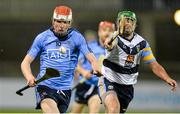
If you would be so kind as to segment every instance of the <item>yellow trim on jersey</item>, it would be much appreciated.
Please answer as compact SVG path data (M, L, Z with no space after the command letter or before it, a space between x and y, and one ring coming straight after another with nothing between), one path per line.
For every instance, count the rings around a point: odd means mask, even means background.
M143 51L151 51L151 48L149 47L145 48L144 47Z
M149 55L144 57L143 60L146 61L150 60L154 58L153 54L151 54Z

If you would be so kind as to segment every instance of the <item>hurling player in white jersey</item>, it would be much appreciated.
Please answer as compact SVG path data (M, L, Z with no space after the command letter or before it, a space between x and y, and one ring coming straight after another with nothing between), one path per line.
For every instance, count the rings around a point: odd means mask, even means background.
M27 54L22 62L21 67L23 74L26 79L29 86L36 86L37 105L36 109L42 109L43 113L66 113L68 107L70 102L71 94L71 88L73 81L74 71L77 65L79 53L82 52L90 63L95 74L96 73L100 72L96 59L93 53L89 49L87 45L84 37L76 30L71 27L72 19L72 11L70 7L64 6L57 6L54 10L52 21L52 27L41 33L37 35L32 45ZM42 77L45 73L46 68L52 68L56 69L60 72L61 76L52 78L44 81L36 85L34 80L36 80L31 71L31 67L29 67L39 53L40 57L40 71L37 77L37 79Z
M81 80L85 78L87 80L76 87L75 96L75 101L72 107L72 109L71 113L80 113L82 112L84 107L87 105L89 110L89 113L98 113L100 109L100 99L98 95L98 78L96 75L92 75L91 71L92 69L91 65L90 64L85 57L81 54L83 56L80 56L79 60L79 64L76 70L76 71L80 73L79 78ZM88 36L90 37L86 37L87 42L90 49L91 49L99 63L98 63L101 67L101 59L103 59L105 54L104 43L105 39L107 38L114 32L115 28L115 24L111 22L107 21L102 21L99 23L98 32L98 39L93 35Z
M123 11L118 13L117 22L117 30L114 35L113 34L111 38L106 39L105 43L104 44L107 48L107 54L106 58L103 62L102 73L104 77L102 81L102 86L98 87L100 88L100 94L106 109L107 114L108 113L125 113L130 102L133 98L134 93L133 86L137 81L139 63L142 58L145 63L147 63L155 75L159 77L171 86L172 86L172 91L176 89L177 85L176 81L171 78L170 77L165 70L156 60L147 41L139 35L138 34L134 32L136 25L137 19L135 13L130 11ZM114 37L115 39L111 44L111 42Z

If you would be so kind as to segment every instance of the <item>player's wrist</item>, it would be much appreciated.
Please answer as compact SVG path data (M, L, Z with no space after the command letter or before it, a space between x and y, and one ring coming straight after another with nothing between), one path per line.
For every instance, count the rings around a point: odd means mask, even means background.
M90 78L92 74L88 71L84 71L83 74L83 76L87 79L89 79Z
M35 80L35 77L34 76L30 74L31 75L27 75L25 76L27 81L31 80Z

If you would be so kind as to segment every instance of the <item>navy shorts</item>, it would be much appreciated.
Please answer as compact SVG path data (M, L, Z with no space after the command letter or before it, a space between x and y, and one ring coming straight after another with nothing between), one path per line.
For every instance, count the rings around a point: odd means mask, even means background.
M105 78L104 77L104 82L106 90L106 91L110 91L111 90L115 91L118 97L119 103L120 101L120 107L121 105L120 109L120 113L125 113L129 104L133 98L134 94L134 90L133 85L125 85L119 84L115 82L111 82Z
M85 83L83 83L79 85L78 86L76 89L75 96L75 100L77 103L84 104L88 104L88 102L89 98L95 95L98 95L98 87L94 85L90 85Z
M57 104L58 108L60 112L61 113L65 113L67 110L70 102L71 94L71 90L59 90L53 89L43 85L39 85L36 89L37 93L36 92L37 98L37 104L36 109L41 109L40 104L42 100L46 98L50 98L54 100Z

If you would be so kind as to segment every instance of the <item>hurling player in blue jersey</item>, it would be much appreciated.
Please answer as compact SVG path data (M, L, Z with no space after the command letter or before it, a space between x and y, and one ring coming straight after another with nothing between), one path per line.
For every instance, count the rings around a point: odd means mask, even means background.
M106 58L103 62L102 71L104 78L104 80L102 81L104 89L101 86L101 96L106 109L107 114L108 113L125 113L129 104L133 98L134 94L134 90L133 85L136 84L138 75L138 68L141 59L147 64L148 64L151 69L155 75L159 77L171 86L172 86L172 91L176 89L177 85L176 81L171 78L167 73L163 67L159 64L153 55L150 46L146 40L142 37L136 33L134 31L136 27L136 21L137 21L135 13L130 11L123 11L118 13L117 22L117 29L118 29L114 37L115 39L113 43L111 43L111 38L114 38L113 37L106 39L105 44L107 48L108 52Z
M81 113L84 107L84 106L88 105L89 113L98 113L100 109L100 102L101 102L98 95L98 78L96 75L92 75L91 72L92 68L90 64L85 57L81 54L83 56L80 56L79 60L79 64L76 71L80 73L79 78L81 82L82 78L86 78L87 80L84 82L79 84L76 89L75 96L75 101L72 107L72 113ZM100 58L102 58L105 54L105 50L103 44L103 43L107 37L108 37L113 33L115 29L115 25L111 22L105 21L101 21L99 24L98 30L99 42L94 32L95 31L86 31L85 34L86 39L88 43L89 48L90 47L97 59L100 59L99 63L101 63L100 60L101 62Z
M31 64L38 54L40 55L40 71L36 79L38 79L43 76L47 67L53 68L58 70L61 74L61 76L43 81L36 86L37 108L41 108L44 113L65 113L69 105L71 94L71 86L73 82L74 71L78 62L78 58L80 51L84 54L88 61L91 63L94 73L99 73L99 68L95 57L88 47L84 38L80 33L71 27L72 19L72 11L70 7L64 6L57 6L54 11L52 21L52 27L49 29L37 35L32 45L27 54L22 62L21 67L23 74L27 81L28 85L35 86L35 80L36 80L31 71Z

